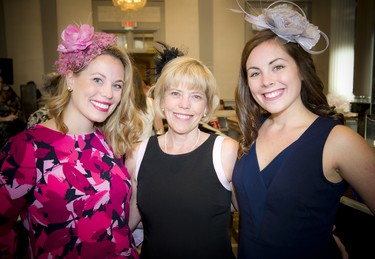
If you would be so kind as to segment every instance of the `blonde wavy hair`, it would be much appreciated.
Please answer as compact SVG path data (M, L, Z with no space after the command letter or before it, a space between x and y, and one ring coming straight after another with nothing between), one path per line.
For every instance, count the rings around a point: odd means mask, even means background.
M181 56L173 59L166 64L162 70L161 74L156 83L150 90L149 94L153 94L154 98L156 112L163 118L165 118L163 111L164 96L165 92L169 90L172 85L182 84L193 90L198 90L205 93L207 100L207 107L206 116L202 117L202 122L209 122L218 107L219 103L218 88L216 80L211 71L199 60L185 56Z
M117 157L123 156L127 151L131 149L132 145L137 141L142 130L142 123L138 115L134 105L133 76L132 62L127 54L115 46L102 51L101 55L109 55L120 60L124 67L125 71L125 75L121 101L113 112L104 122L95 124L95 127L101 131ZM71 97L71 93L68 89L65 77L60 82L57 96L50 99L48 103L49 113L50 118L54 118L56 123L57 129L63 133L67 133L69 129L63 120L64 111ZM78 74L86 68L74 73Z

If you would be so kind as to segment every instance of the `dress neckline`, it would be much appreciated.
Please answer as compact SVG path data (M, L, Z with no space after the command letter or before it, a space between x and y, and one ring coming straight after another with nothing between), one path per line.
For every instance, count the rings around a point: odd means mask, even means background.
M90 136L94 134L95 135L102 135L100 131L97 129L90 133L80 134L75 134L63 133L59 131L42 125L38 124L34 125L35 128L40 128L48 130L52 132L54 132L58 134L69 136L73 138L76 137L83 137Z
M297 139L292 142L278 153L266 166L261 169L260 168L258 158L258 154L256 148L256 142L255 140L252 148L254 148L255 158L259 173L262 173L266 169L276 160L284 153L293 146L301 140L310 130L314 124L316 124L321 117L322 116L318 116L306 129Z

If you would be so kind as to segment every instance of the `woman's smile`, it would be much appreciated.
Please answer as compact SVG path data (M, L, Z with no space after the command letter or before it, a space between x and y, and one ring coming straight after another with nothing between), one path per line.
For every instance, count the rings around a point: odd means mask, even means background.
M91 100L90 101L96 109L100 111L107 112L109 110L110 104L111 103L104 102L106 103L97 101Z

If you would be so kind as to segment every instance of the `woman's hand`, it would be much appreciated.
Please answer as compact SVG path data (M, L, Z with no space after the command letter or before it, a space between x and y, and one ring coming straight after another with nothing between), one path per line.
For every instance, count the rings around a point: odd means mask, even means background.
M14 120L18 118L18 116L14 114L10 114L10 115L3 117L0 118L0 121L3 122L9 122Z

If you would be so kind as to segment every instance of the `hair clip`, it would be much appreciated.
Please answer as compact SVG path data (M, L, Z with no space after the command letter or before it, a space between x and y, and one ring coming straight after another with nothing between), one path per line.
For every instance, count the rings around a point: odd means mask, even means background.
M308 21L304 12L297 4L289 1L277 1L271 4L266 8L262 10L262 14L255 16L248 13L243 9L237 0L236 1L241 10L245 15L245 20L252 24L253 29L258 31L268 29L275 33L279 37L289 42L297 43L307 52L311 54L319 54L324 52L329 47L329 40L326 34L318 29L319 28ZM311 49L318 43L320 36L322 35L326 42L326 46L323 50L315 51ZM290 4L297 7L298 11L295 10L286 4ZM231 10L235 12L239 10Z
M158 41L154 41L160 45L161 45L162 49L161 50L156 48L154 49L156 50L158 54L155 58L155 63L156 67L155 70L156 78L159 78L161 74L162 70L167 63L175 58L182 56L184 56L184 54L182 51L175 47L171 47L167 44L163 42Z
M78 72L84 67L93 59L107 49L114 45L117 40L117 36L101 32L94 32L94 28L87 24L84 24L79 27L70 23L61 35L62 41L58 46L58 50L60 54L58 59L55 63L60 74L65 75L70 70L74 72Z

